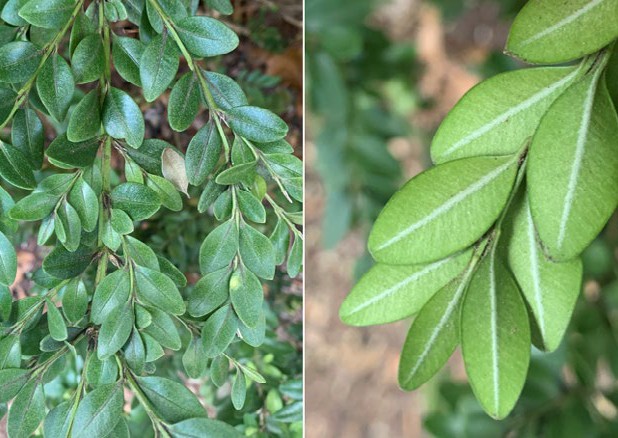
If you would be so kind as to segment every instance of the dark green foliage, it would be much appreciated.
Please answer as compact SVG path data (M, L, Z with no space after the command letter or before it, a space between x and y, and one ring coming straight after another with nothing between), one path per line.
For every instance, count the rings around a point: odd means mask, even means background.
M8 436L25 438L41 432L50 437L207 436L222 438L261 434L253 420L268 417L255 384L271 387L300 376L297 350L276 338L271 308L264 303L264 285L258 277L274 280L277 265L284 265L288 248L280 248L276 262L268 234L277 222L300 240L301 233L292 217L300 215L300 182L289 185L289 171L277 168L260 149L262 141L282 141L288 130L286 123L268 110L249 105L241 88L231 77L203 70L214 58L233 51L240 41L232 29L216 19L202 15L212 7L225 14L231 13L231 3L220 0L208 5L182 0L11 0L0 3L0 131L0 182L11 190L0 189L0 417L8 413ZM15 301L9 288L16 279L17 254L14 248L35 232L39 245L48 245L41 269L27 275L33 284L26 297ZM145 123L144 113L162 94L170 92L163 112L178 135L172 144L152 136L159 131ZM243 378L226 400L243 412L229 413L206 378L215 358L220 366L217 383L223 386L232 363ZM210 419L200 400L179 377L180 372L203 382L200 394L216 407L221 421ZM248 156L251 170L224 186L214 183L218 176L245 164ZM299 418L294 432L287 423L268 419L279 436L300 436ZM193 249L191 259L160 244L183 242ZM224 218L209 209L218 197L224 197ZM124 412L126 389L134 394L131 413ZM245 143L244 156L233 149L234 138ZM271 291L282 287L273 281L267 285ZM153 230L170 221L174 226ZM230 280L233 271L241 283ZM272 382L261 376L271 372ZM284 151L292 161L292 149Z

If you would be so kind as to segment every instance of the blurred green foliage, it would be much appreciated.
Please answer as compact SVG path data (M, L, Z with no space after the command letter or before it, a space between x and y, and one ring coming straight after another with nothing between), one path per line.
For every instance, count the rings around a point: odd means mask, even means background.
M415 52L409 44L394 44L379 30L372 28L364 22L375 4L367 0L348 0L337 2L325 0L307 0L306 5L307 86L310 109L317 122L312 130L319 156L318 169L326 190L326 208L323 226L323 244L329 248L337 244L351 228L358 226L365 228L375 219L381 208L401 182L400 166L387 149L389 139L407 134L410 128L403 117L416 102L412 88L415 72Z

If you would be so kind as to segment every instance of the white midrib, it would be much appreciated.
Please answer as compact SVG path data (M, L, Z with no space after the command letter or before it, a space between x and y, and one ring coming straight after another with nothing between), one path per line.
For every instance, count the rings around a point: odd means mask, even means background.
M497 316L496 284L495 281L495 258L492 253L490 260L489 271L490 280L489 295L491 317L490 320L491 326L492 360L492 371L493 385L494 405L496 414L499 414L499 405L500 401L499 396L499 353L498 349Z
M530 263L532 280L536 307L537 311L538 325L542 339L545 341L545 326L546 322L540 280L540 274L538 266L539 262L533 221L529 205L530 204L526 203L526 211L528 226L528 232L530 255Z
M400 282L392 286L383 292L360 304L351 310L347 315L352 315L370 306L376 302L383 300L396 292L400 289L422 277L433 272L452 259L452 257L450 257L428 265L421 270L414 273Z
M568 219L572 208L580 170L585 150L586 140L589 128L594 98L598 78L598 74L591 82L585 98L581 124L578 133L574 159L569 178L564 207L559 225L559 231L557 241L557 247L561 248L565 239Z
M525 46L534 42L558 30L574 21L600 4L604 2L604 0L594 0L589 3L553 25L544 29L540 32L528 38L520 43L521 46Z
M401 240L416 230L428 224L437 218L450 210L459 203L469 196L479 191L492 181L497 178L508 168L513 164L513 159L495 169L453 196L446 201L420 220L412 224L376 248L376 250L382 250Z
M459 302L467 286L470 275L473 271L472 269L468 269L461 281L457 289L447 307L443 315L432 332L423 350L419 356L414 366L407 375L405 382L409 382L414 376L425 360L435 343L438 337L447 324L453 313L457 308Z
M554 92L565 84L574 79L578 72L578 68L560 80L532 95L528 98L499 115L487 123L483 125L450 146L446 151L438 155L442 158L446 157L467 144L479 138L510 118L521 112L525 111Z

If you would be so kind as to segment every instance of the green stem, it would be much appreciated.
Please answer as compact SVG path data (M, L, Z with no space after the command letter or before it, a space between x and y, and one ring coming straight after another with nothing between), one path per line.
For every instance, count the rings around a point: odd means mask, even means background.
M103 251L99 260L95 281L95 285L98 285L106 275L109 256L108 251L104 249L103 239L103 232L104 234L103 224L107 218L106 200L111 190L111 139L107 136L104 141L101 163L102 183L102 190L99 205L100 203L99 216L99 226L98 247L103 249Z
M204 76L199 66L186 47L179 36L171 19L160 6L157 0L147 0L152 5L163 21L170 34L176 43L187 62L190 69L197 76L201 90L207 103L207 105L211 112L211 116L214 121L224 146L226 160L230 162L230 147L219 116L220 109L216 103Z

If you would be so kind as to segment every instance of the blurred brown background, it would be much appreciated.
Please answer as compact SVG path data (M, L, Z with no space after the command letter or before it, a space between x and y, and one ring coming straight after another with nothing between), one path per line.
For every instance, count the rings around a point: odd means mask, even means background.
M343 325L338 316L338 308L352 286L355 263L363 255L367 230L357 230L351 233L332 250L325 250L322 245L321 221L324 208L324 187L315 168L317 156L314 140L318 123L307 113L306 172L306 228L307 243L306 266L306 434L307 438L416 437L428 436L422 429L422 420L438 379L434 379L417 391L410 393L402 392L397 386L397 371L400 352L410 321L368 328L356 328ZM403 165L405 181L428 165L427 151L432 133L446 113L467 90L482 78L473 69L505 45L509 24L501 19L499 2L471 2L455 20L447 23L442 17L442 10L433 3L414 0L394 0L384 4L368 20L372 25L384 30L393 41L408 42L415 47L421 72L415 87L423 100L432 102L430 106L416 109L408 118L416 135L392 140L389 149ZM460 358L456 352L445 372L458 379L465 378Z

